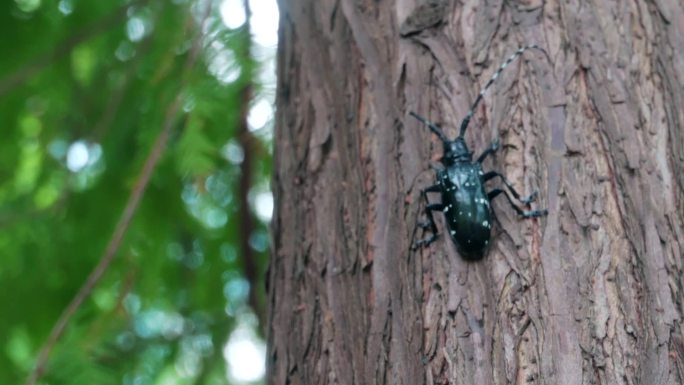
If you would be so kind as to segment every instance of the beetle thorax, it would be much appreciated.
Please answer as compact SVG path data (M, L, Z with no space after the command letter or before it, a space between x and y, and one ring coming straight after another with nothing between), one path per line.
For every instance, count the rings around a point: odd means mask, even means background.
M465 191L476 189L483 184L480 179L483 174L480 165L476 163L462 162L447 169L446 174L450 183Z

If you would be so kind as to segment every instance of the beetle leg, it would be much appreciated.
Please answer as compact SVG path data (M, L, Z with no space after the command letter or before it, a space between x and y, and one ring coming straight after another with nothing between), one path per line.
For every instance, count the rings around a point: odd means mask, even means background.
M429 228L434 233L438 232L437 231L433 216L432 215L432 211L443 211L444 205L440 203L432 204L427 205L425 209L428 216L428 221L423 222L419 222L418 225L422 228Z
M441 203L430 204L426 193L435 192L441 192L440 184L435 184L437 185L430 186L422 190L422 194L426 203L425 210L429 221L417 223L421 228L429 228L432 235L425 239L417 241L413 246L414 249L420 248L420 247L428 245L438 238L438 230L436 225L434 219L432 212L435 211L442 211L445 206Z
M482 154L478 157L477 162L478 163L482 163L485 159L488 156L498 150L499 146L499 140L495 139L486 150L484 150Z
M510 181L508 181L506 177L500 173L495 171L491 171L486 173L482 176L482 180L485 182L496 177L500 177L502 181L514 197L519 201L525 205L529 205L529 204L537 199L538 194L537 190L528 196L523 198L519 194L512 185Z
M517 213L524 218L531 218L543 216L548 214L548 210L544 209L545 210L539 210L525 211L518 207L513 201L506 191L499 189L494 189L488 193L488 198L490 201L499 195L503 193L506 198L510 204Z
M426 206L426 213L428 217L428 222L419 223L419 227L420 226L424 228L429 228L432 235L424 239L418 241L414 243L413 248L416 249L430 244L436 240L439 236L438 230L432 213L434 211L442 211L444 207L442 203L432 204Z
M411 249L416 250L429 245L433 242L438 238L439 234L434 234L430 236L430 237L416 241L413 245Z
M439 192L441 191L441 187L439 184L435 184L435 185L430 186L422 190L422 194L426 200L427 202L427 195L425 194L432 192Z

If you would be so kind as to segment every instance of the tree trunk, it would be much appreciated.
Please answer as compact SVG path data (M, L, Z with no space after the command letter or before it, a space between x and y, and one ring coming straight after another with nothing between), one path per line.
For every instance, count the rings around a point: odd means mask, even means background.
M684 38L684 7L673 0L649 2L605 1L455 1L281 0L274 190L276 199L273 252L269 275L268 384L680 384L684 382L684 337L681 330L682 298L684 147ZM476 112L465 139L476 155L497 137L503 146L484 168L504 172L522 194L541 191L535 208L549 207L548 217L520 220L504 198L492 201L496 218L489 250L481 261L469 262L459 256L452 241L443 235L428 247L412 251L411 244L429 234L415 224L425 218L420 191L434 182L433 162L440 157L441 144L427 128L406 114L412 110L442 125L451 139L483 84L516 48L533 42L545 48L550 58L530 49L500 75ZM436 214L440 233L446 228L442 214Z

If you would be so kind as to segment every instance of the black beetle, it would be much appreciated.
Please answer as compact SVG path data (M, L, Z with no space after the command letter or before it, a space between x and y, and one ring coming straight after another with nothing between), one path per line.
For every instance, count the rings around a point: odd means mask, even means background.
M441 159L444 168L437 171L437 183L421 191L426 203L427 222L419 224L433 232L431 236L416 243L415 247L427 246L439 236L432 212L440 210L444 213L449 233L460 253L469 259L479 259L488 245L491 234L491 220L490 201L499 195L503 194L517 213L524 218L533 218L548 214L548 210L538 210L526 211L517 206L507 192L498 188L486 193L484 183L498 176L515 199L527 206L538 197L536 192L523 199L503 175L495 171L485 173L482 169L482 163L486 157L498 149L497 139L474 161L465 141L464 136L468 124L485 92L497 78L503 69L526 50L532 48L538 49L546 53L543 49L535 45L529 45L520 48L503 63L481 91L461 124L458 137L451 141L438 126L417 114L410 111L411 115L429 127L432 132L437 135L444 145L443 155ZM429 203L426 193L441 193L441 203Z

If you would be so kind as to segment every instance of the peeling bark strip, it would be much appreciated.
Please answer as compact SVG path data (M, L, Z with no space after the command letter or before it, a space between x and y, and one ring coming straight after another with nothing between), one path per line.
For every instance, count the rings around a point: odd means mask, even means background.
M268 384L684 384L684 337L682 333L682 267L684 251L684 128L684 5L672 0L650 2L557 0L517 2L475 1L281 0L274 190L276 199L273 253L269 275ZM440 124L452 138L483 83L517 47L534 42L549 51L552 62L525 56L502 75L475 114L465 139L477 153L496 137L503 147L487 167L502 171L525 196L539 186L542 207L549 207L549 217L536 221L520 221L504 201L493 203L496 220L491 247L483 262L468 263L458 256L449 240L442 238L423 251L410 251L411 243L423 235L416 222L423 219L419 191L434 179L428 162L439 158L440 143L405 114L412 109Z

